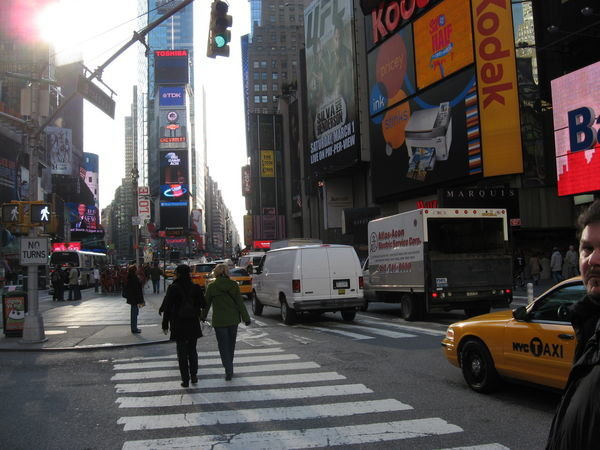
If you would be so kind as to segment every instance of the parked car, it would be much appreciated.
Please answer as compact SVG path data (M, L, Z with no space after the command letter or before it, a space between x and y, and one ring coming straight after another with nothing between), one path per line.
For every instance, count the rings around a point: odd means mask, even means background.
M473 390L484 393L494 390L502 378L520 380L561 390L565 387L573 359L576 343L575 333L569 320L568 307L583 298L586 292L581 277L575 277L556 284L527 306L482 315L450 325L442 342L445 355L450 363L462 369L464 379Z
M320 245L292 246L268 251L253 274L253 299L252 308L254 315L261 316L264 306L280 308L283 321L287 324L293 324L298 314L305 312L327 312L340 311L344 320L351 321L355 318L356 310L364 305L363 290L363 279L359 260L354 248L346 245L322 244Z

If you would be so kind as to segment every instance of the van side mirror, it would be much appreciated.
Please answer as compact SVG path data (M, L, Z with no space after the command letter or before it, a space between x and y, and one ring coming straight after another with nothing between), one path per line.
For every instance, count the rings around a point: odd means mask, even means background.
M527 310L525 306L521 306L512 311L513 318L520 321L528 321L529 318Z

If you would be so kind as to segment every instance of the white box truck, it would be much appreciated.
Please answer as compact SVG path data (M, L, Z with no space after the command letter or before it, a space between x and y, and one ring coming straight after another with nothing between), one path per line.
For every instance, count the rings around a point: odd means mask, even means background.
M368 225L369 256L363 267L366 308L369 301L401 303L401 316L407 320L420 320L426 313L462 309L470 316L489 312L491 307L506 307L512 302L512 259L509 245L507 217L506 210L496 209L432 208L411 211L370 221Z

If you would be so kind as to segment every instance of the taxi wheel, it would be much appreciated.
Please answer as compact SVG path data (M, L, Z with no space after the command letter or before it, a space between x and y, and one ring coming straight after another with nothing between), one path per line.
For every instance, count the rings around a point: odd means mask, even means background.
M470 388L477 392L486 393L493 391L498 386L499 377L494 366L493 361L489 352L485 345L479 341L471 340L464 344L461 353L461 365L464 378Z
M296 319L296 313L292 308L291 309L287 303L286 299L282 296L280 299L281 305L281 315L283 322L287 325L291 325L295 323Z
M263 311L263 306L258 299L258 298L255 292L254 292L252 296L252 310L254 315L257 316L261 316Z

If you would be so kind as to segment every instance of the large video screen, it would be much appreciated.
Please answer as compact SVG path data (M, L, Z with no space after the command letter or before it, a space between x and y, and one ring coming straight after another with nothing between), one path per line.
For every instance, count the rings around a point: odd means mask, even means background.
M97 207L94 205L87 205L84 203L66 202L65 205L69 212L69 216L70 230L73 234L75 232L98 233L103 232L103 230L99 225L99 216Z
M554 128L558 192L559 196L571 195L600 190L600 145L598 141L598 134L600 127L596 120L597 112L600 107L600 61L591 65L551 81Z

